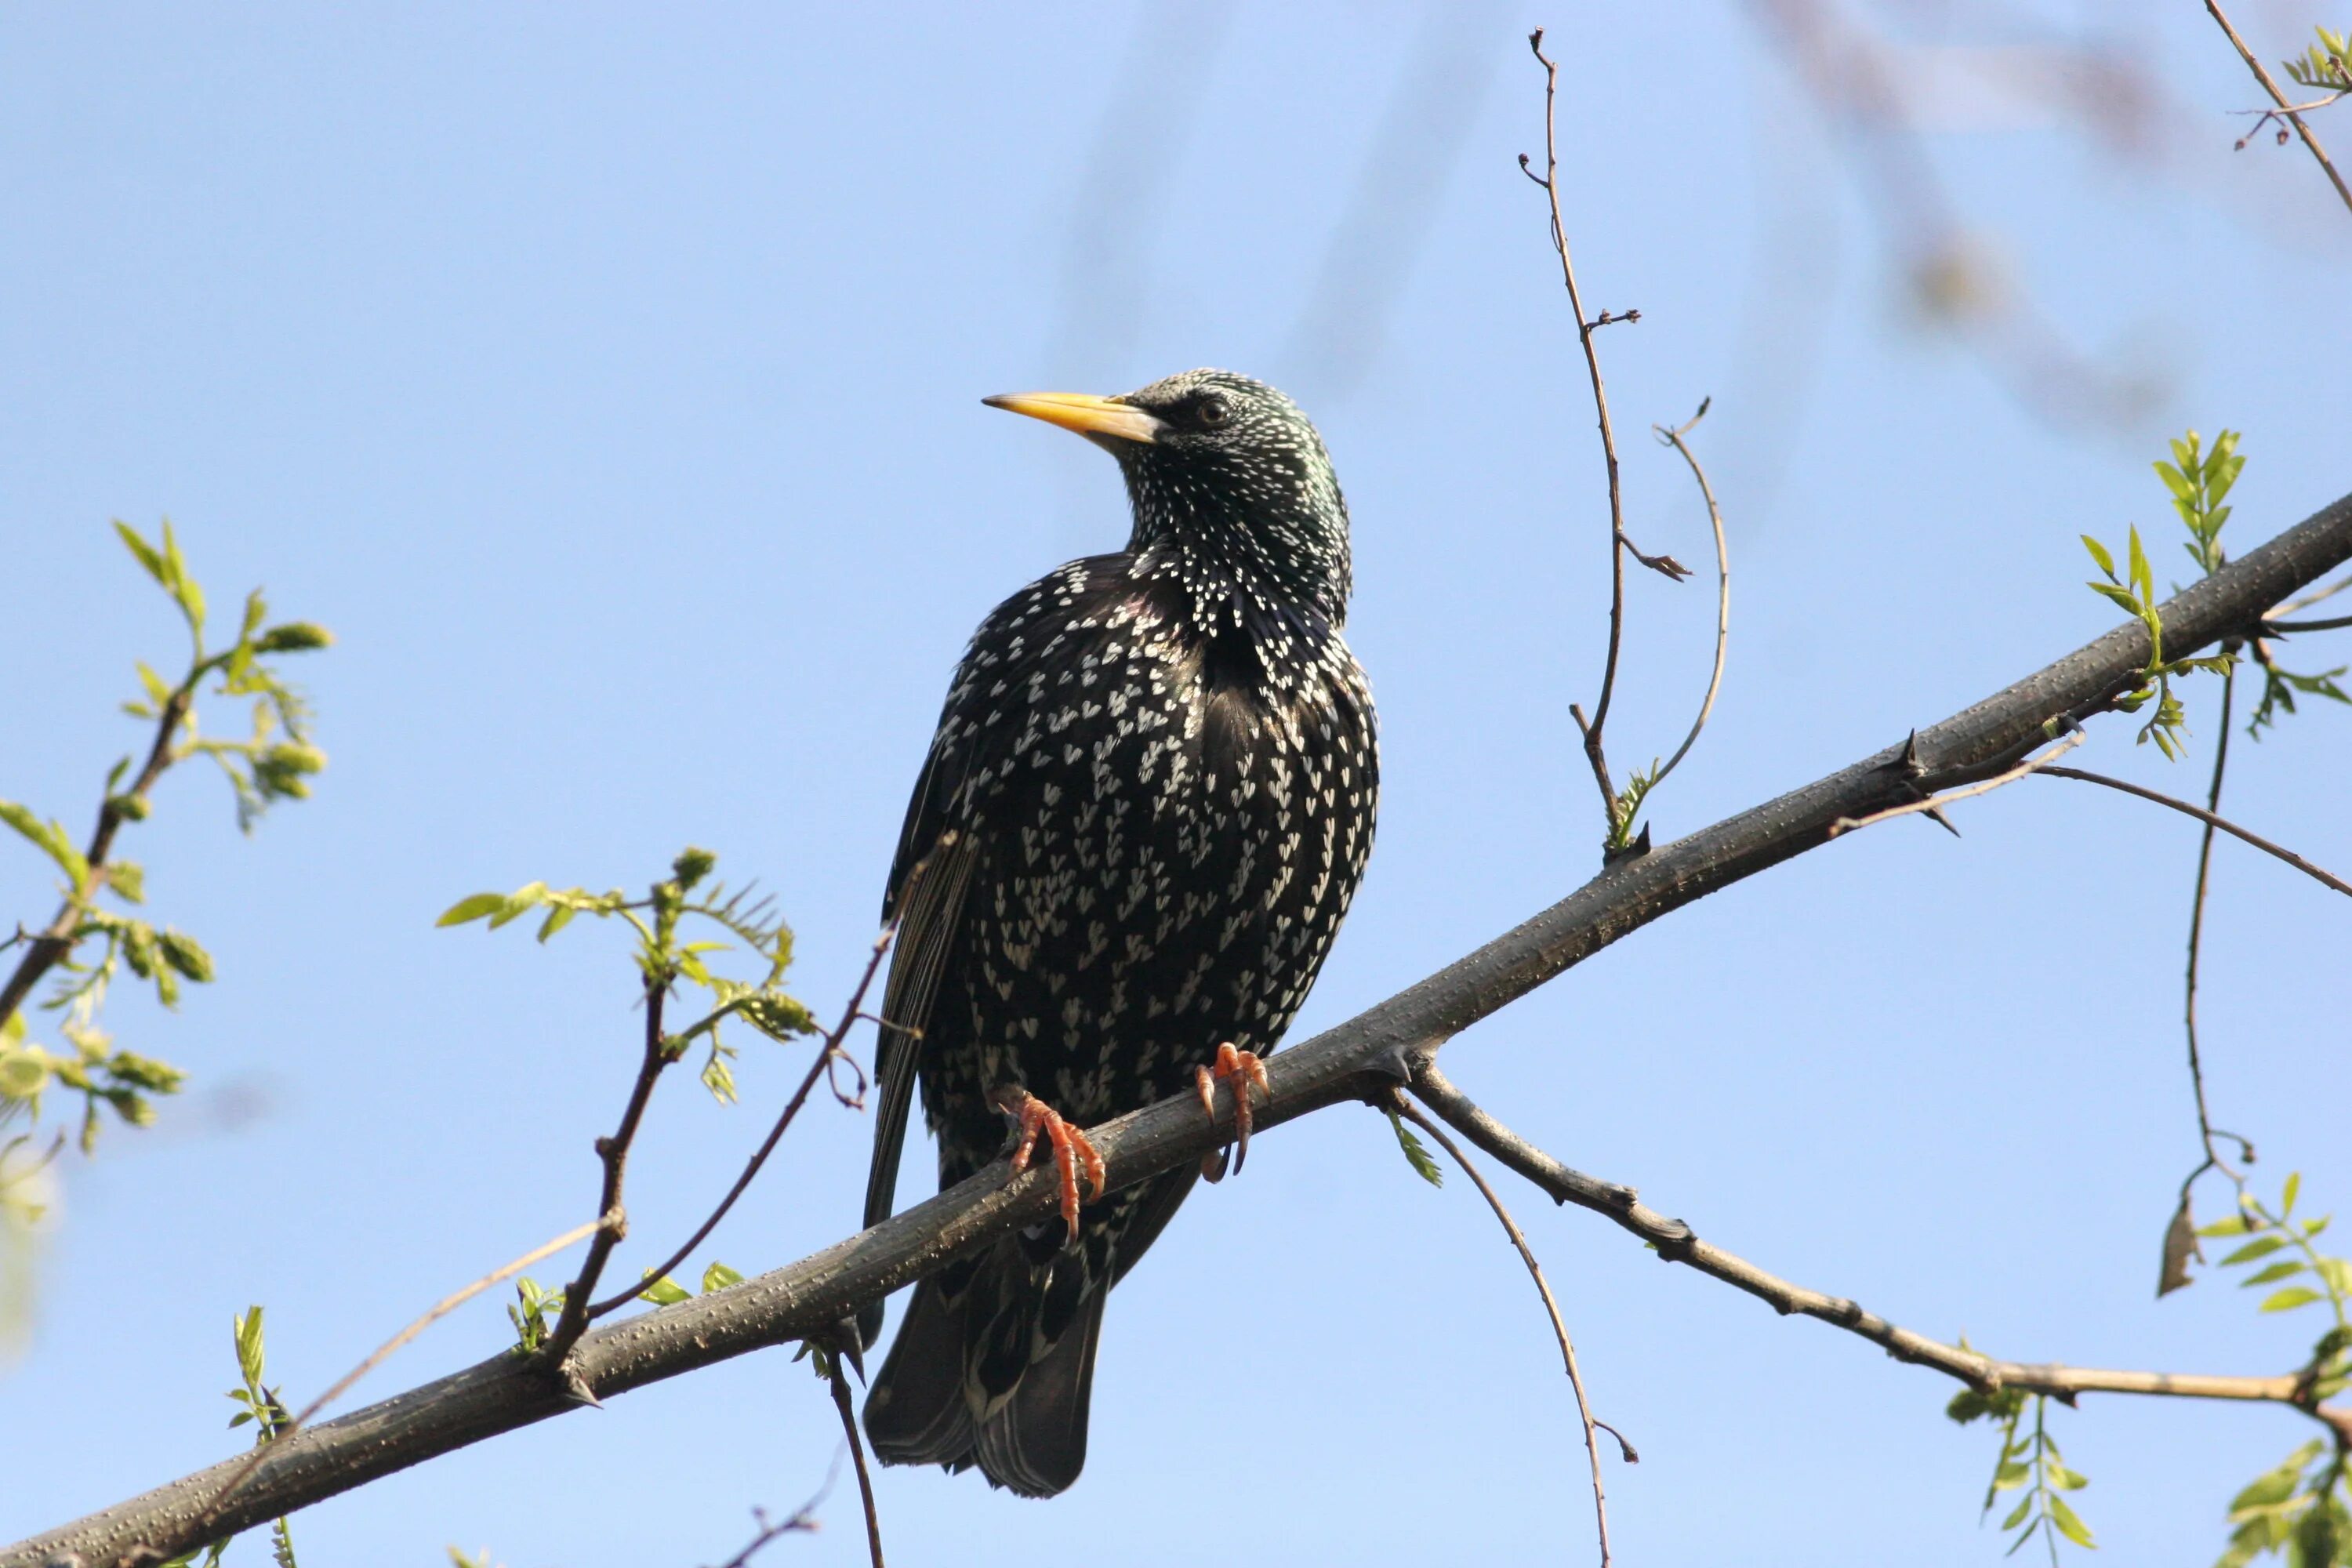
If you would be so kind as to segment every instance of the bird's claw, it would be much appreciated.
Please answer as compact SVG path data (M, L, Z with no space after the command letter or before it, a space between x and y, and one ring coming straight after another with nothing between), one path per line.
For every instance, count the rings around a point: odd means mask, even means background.
M1082 1167L1091 1193L1088 1201L1098 1200L1106 1189L1106 1164L1086 1135L1041 1100L1015 1085L996 1089L990 1099L998 1110L1017 1121L1011 1163L1012 1175L1016 1178L1027 1171L1041 1133L1050 1144L1060 1178L1060 1212L1068 1242L1076 1241L1080 1204L1079 1173Z
M1217 1082L1229 1079L1234 1079L1234 1142L1232 1167L1237 1173L1245 1161L1253 1121L1251 1087L1271 1093L1264 1063L1256 1053L1237 1048L1230 1042L1220 1044L1213 1065L1196 1068L1196 1086L1201 1102L1213 1127L1215 1122L1214 1092ZM1202 1174L1212 1184L1222 1179L1227 1167L1223 1150L1202 1157Z

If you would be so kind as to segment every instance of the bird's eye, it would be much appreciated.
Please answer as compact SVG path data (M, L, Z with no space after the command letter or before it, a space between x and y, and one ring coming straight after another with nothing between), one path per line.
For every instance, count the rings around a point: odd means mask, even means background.
M1196 409L1196 416L1202 426L1213 428L1225 425L1231 418L1231 406L1225 399L1213 395L1201 400Z

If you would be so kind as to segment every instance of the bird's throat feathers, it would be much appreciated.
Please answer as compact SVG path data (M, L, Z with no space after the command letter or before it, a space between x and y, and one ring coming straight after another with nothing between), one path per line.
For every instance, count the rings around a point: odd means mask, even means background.
M1344 500L1325 463L1251 475L1190 476L1160 465L1123 463L1135 521L1129 548L1134 575L1181 584L1196 626L1206 633L1249 629L1253 623L1292 621L1302 615L1337 628L1343 626L1352 584L1348 516Z

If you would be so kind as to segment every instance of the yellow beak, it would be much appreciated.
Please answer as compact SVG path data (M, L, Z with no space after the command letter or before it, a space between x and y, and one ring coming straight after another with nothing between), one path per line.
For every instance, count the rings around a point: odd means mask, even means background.
M1104 437L1152 444L1164 426L1161 421L1141 408L1119 400L1083 394L1054 393L1030 393L994 395L982 399L986 405L1039 419L1100 441Z

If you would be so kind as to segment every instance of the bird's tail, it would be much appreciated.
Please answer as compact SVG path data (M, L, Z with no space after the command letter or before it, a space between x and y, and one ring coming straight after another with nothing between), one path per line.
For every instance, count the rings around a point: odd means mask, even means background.
M1055 1496L1074 1482L1084 1466L1093 1371L1107 1288L1087 1279L1075 1256L1038 1262L1019 1237L1009 1237L975 1261L919 1282L890 1353L877 1374L864 1414L866 1432L877 1457L887 1464L937 1463L957 1471L977 1465L992 1484L1032 1498Z

